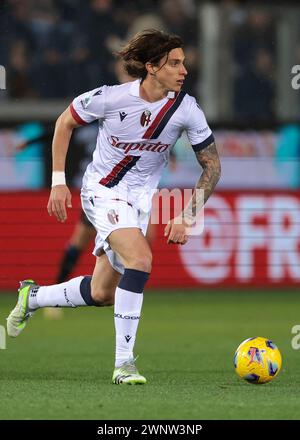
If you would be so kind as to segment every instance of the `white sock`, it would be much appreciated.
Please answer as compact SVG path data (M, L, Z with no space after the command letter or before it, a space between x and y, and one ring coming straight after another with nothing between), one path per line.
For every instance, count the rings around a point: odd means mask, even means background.
M87 306L86 302L84 301L80 292L80 286L81 282L84 277L80 276L63 283L49 286L42 286L37 288L33 288L30 293L29 297L29 301L28 305L30 309L35 309L41 307L68 307Z
M140 317L143 300L143 293L136 293L125 290L119 287L117 287L115 295L114 316L116 335L116 348L115 367L119 367L123 363L128 360L133 358L133 349Z

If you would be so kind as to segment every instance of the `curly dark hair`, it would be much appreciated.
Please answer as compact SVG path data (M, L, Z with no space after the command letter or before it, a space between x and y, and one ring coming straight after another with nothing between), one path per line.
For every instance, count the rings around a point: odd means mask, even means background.
M123 49L116 53L123 61L126 72L132 77L145 79L147 75L147 71L145 64L149 62L154 65L158 65L161 59L173 49L183 47L183 43L180 37L176 35L169 34L165 32L154 29L148 29L138 33L127 43Z

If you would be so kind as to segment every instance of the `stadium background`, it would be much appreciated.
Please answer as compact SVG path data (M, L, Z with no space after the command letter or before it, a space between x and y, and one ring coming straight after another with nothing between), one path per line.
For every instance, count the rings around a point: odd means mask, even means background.
M161 296L174 294L172 298L174 309L182 307L182 297L191 302L204 301L208 315L216 307L210 297L222 304L234 321L246 305L258 319L268 337L276 337L290 354L290 330L292 324L297 324L297 316L286 310L286 316L291 320L278 326L279 312L266 319L259 309L274 301L274 310L286 307L297 308L297 290L300 278L300 163L299 92L292 87L292 66L300 64L299 7L285 2L281 4L226 1L201 3L195 0L130 1L114 0L49 0L29 1L6 0L2 2L0 12L0 64L6 68L6 90L0 90L0 268L0 289L4 311L12 302L12 297L4 294L15 291L19 280L30 276L42 284L54 283L62 253L79 215L79 191L82 173L89 161L97 129L95 125L77 129L73 136L68 156L67 179L73 193L73 206L66 224L59 224L47 215L46 209L51 173L51 138L56 118L75 96L100 84L113 84L121 80L122 71L110 53L138 30L153 27L180 34L185 42L186 62L189 73L185 86L187 92L197 97L214 132L222 163L222 179L206 207L204 234L194 238L184 247L168 247L162 235L163 225L157 226L153 243L154 267L149 286L163 291ZM176 165L165 170L160 187L193 188L200 171L185 137L176 143ZM231 336L232 349L245 337L250 337L255 329L248 314L248 328L242 318ZM82 257L73 275L92 273L93 258L88 250ZM217 327L223 316L221 307L218 315L210 317ZM200 295L184 297L187 287ZM22 143L35 138L39 140L22 149ZM240 299L243 292L250 293L249 302ZM232 416L238 418L246 415L243 411ZM75 318L84 323L84 316L79 314ZM241 310L234 309L237 302L241 304ZM233 308L226 309L226 299ZM178 417L186 417L185 412L179 412ZM157 299L150 297L154 307ZM14 419L13 412L6 416Z

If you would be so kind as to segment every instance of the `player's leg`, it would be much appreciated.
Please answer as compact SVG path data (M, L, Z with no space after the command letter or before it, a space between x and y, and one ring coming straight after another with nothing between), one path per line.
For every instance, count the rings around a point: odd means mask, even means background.
M149 244L139 228L124 228L113 231L109 236L108 240L112 249L120 258L125 268L124 273L116 289L115 298L114 314L116 337L115 368L112 379L113 383L141 384L146 382L145 378L139 374L134 364L134 356L133 352L138 325L140 319L143 300L143 291L151 270L152 256Z
M149 222L146 233L146 238L149 244L150 248L152 248L152 246L156 238L157 232L157 225L150 222Z
M84 282L85 286L82 285L81 293L84 298L86 303L90 303L90 305L106 306L110 306L114 304L115 292L117 286L120 280L122 275L114 269L108 259L107 255L102 251L101 256L97 257L95 266L92 277L86 277Z
M76 225L67 247L65 250L60 266L58 275L56 283L58 284L62 283L66 281L76 265L82 253L87 247L91 241L95 239L96 232L94 227L89 221L86 216L83 210L81 212L80 221ZM63 312L62 308L55 308L52 307L48 308L44 308L43 311L44 316L48 319L61 319L63 316Z
M80 276L63 283L49 286L37 286L33 280L26 280L21 283L17 304L10 314L7 319L7 327L8 335L14 337L18 336L24 328L28 319L38 308L49 307L67 307L90 306L108 306L113 304L114 300L114 293L120 278L120 274L112 267L106 255L104 254L97 258L93 276Z

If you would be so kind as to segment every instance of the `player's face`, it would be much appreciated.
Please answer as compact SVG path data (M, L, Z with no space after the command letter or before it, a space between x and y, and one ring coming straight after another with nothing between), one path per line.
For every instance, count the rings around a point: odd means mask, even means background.
M158 67L154 67L155 77L161 87L168 91L172 91L179 92L184 82L185 76L187 75L187 71L184 65L184 61L185 59L183 50L180 48L176 48L171 50L168 55L166 55L160 62Z

